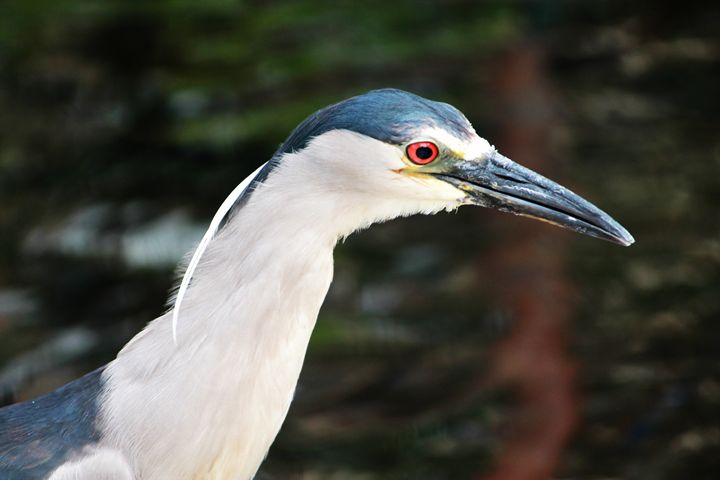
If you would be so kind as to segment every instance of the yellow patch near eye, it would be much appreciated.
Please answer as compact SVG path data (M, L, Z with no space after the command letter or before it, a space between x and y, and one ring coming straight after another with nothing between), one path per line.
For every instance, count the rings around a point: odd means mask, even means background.
M408 167L403 167L395 169L391 169L392 172L400 174L411 175L428 175L423 172L418 171L418 169L411 166L406 166Z
M415 178L419 180L423 180L425 181L429 180L433 182L437 182L445 184L445 182L437 178L433 175L428 172L423 171L418 169L411 166L405 167L392 170L393 172Z

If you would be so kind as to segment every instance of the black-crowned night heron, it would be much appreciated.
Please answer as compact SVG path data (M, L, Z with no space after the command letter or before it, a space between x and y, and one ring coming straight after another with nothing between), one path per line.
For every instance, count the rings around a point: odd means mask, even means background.
M374 223L418 213L430 214L468 204L485 206L538 219L627 246L634 242L630 234L607 214L568 190L500 155L488 142L477 135L468 120L454 107L398 90L384 88L321 109L301 123L270 159L237 187L219 209L186 270L172 310L151 322L107 365L41 398L0 409L0 478L69 480L249 479L254 476L282 424L292 400L312 330L333 274L333 250L337 240Z

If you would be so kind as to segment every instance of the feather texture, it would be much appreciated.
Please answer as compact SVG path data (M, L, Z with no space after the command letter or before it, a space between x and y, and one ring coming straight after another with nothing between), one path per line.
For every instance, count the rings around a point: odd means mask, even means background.
M173 342L177 344L177 326L183 299L192 279L192 277L199 262L209 243L214 237L230 211L248 190L250 185L267 164L261 166L239 184L224 201L213 217L207 230L196 248L186 269L177 291L172 311L172 330Z

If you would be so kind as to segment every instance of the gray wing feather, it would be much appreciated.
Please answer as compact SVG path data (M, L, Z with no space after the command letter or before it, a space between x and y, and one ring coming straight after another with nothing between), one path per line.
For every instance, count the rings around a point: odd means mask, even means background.
M46 478L53 470L66 461L78 455L84 447L98 442L100 435L96 427L96 420L98 412L98 400L103 389L102 367L56 390L36 399L13 405L0 409L0 480L37 480Z

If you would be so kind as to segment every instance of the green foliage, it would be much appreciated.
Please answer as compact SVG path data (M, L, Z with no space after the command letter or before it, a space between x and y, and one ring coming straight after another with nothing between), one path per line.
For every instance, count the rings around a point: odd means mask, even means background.
M456 104L502 152L520 144L542 126L551 159L563 159L567 181L626 224L639 241L632 249L613 248L585 239L575 241L566 261L577 299L572 325L560 333L569 340L579 371L577 388L587 397L584 420L561 464L559 476L577 478L716 478L720 395L717 348L720 250L717 210L720 193L717 5L609 1L585 2L430 1L190 0L15 0L0 4L0 360L5 364L68 329L79 325L99 333L105 342L66 365L74 373L107 360L135 332L161 311L173 276L167 265L133 267L116 254L130 235L173 212L185 212L202 226L229 190L270 156L297 122L324 105L371 88L395 86ZM492 467L513 425L513 390L496 387L459 403L467 387L487 378L489 351L512 330L514 320L494 296L490 249L513 246L491 214L463 211L458 214L393 222L360 234L338 248L336 280L314 336L295 407L263 470L272 478L345 478L410 479L469 478ZM58 384L61 365L55 365L34 386L19 392L20 397ZM97 242L69 253L58 238L79 239L89 228ZM542 66L527 72L508 60L536 53ZM552 256L559 246L542 244L532 254ZM515 88L516 103L505 97L513 82L527 85L527 91ZM502 217L511 231L522 223ZM32 309L16 298L31 298Z

